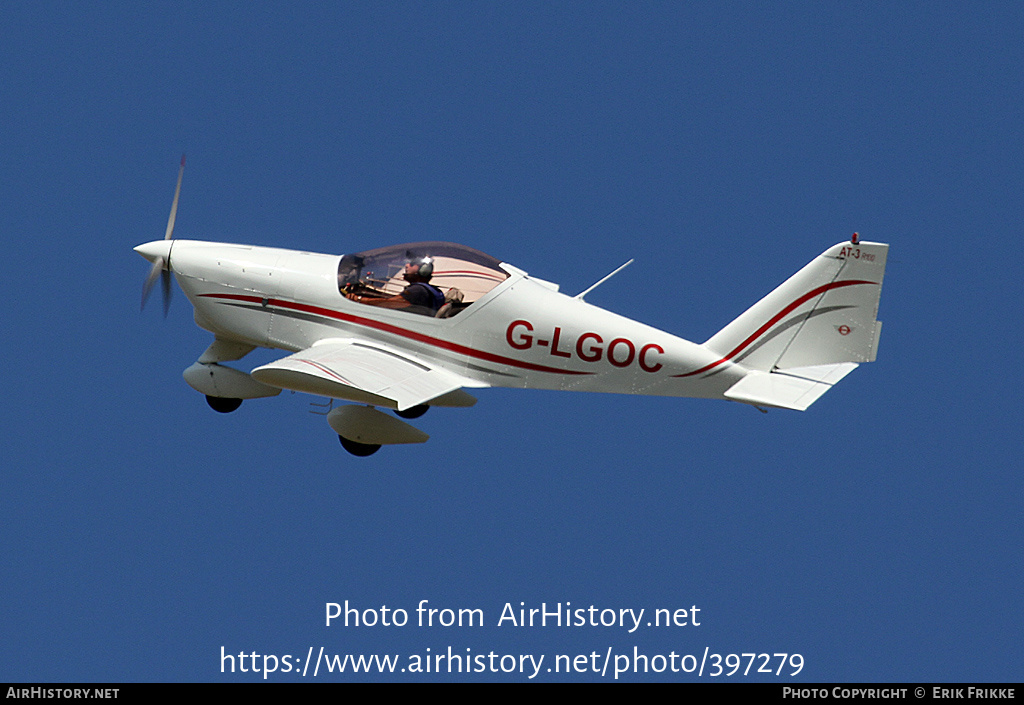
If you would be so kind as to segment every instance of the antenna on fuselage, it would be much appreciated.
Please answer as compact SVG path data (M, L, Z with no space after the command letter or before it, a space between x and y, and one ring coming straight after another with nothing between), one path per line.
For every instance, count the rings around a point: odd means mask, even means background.
M616 274L632 263L635 259L631 259L607 275L585 290L574 297L574 299L583 300L585 295L589 293Z

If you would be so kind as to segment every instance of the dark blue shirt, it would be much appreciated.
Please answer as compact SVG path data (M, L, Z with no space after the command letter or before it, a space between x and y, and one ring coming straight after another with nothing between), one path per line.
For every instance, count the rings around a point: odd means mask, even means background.
M405 288L401 296L412 305L414 311L418 313L423 313L431 315L441 308L444 303L444 296L438 288L430 284L423 282L414 282ZM427 309L426 311L416 309Z

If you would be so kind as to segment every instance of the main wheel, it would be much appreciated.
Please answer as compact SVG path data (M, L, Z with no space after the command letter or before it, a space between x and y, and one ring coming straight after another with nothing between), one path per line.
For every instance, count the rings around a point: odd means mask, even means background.
M339 440L344 449L355 456L364 457L372 455L380 449L382 445L376 444L364 444L351 440L339 435Z
M429 410L429 405L425 404L421 404L402 410L395 410L396 415L402 418L409 419L415 419L425 414Z
M239 408L242 403L243 399L215 397L207 395L206 400L211 408L220 413L229 413L234 411Z

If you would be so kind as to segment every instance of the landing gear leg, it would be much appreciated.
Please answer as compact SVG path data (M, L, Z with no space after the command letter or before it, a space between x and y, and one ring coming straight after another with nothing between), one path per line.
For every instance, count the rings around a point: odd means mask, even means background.
M354 455L360 457L364 457L372 455L380 449L382 445L376 444L365 444L350 440L340 435L338 437L341 444L345 450Z

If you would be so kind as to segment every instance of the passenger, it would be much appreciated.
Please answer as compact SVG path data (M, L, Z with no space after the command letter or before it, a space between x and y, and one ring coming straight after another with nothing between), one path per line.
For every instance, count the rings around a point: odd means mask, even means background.
M368 297L352 292L345 293L346 298L365 304L384 308L405 310L433 317L444 303L444 296L439 289L429 283L433 273L433 262L431 258L425 257L412 260L406 264L403 276L410 283L399 295L383 298Z

